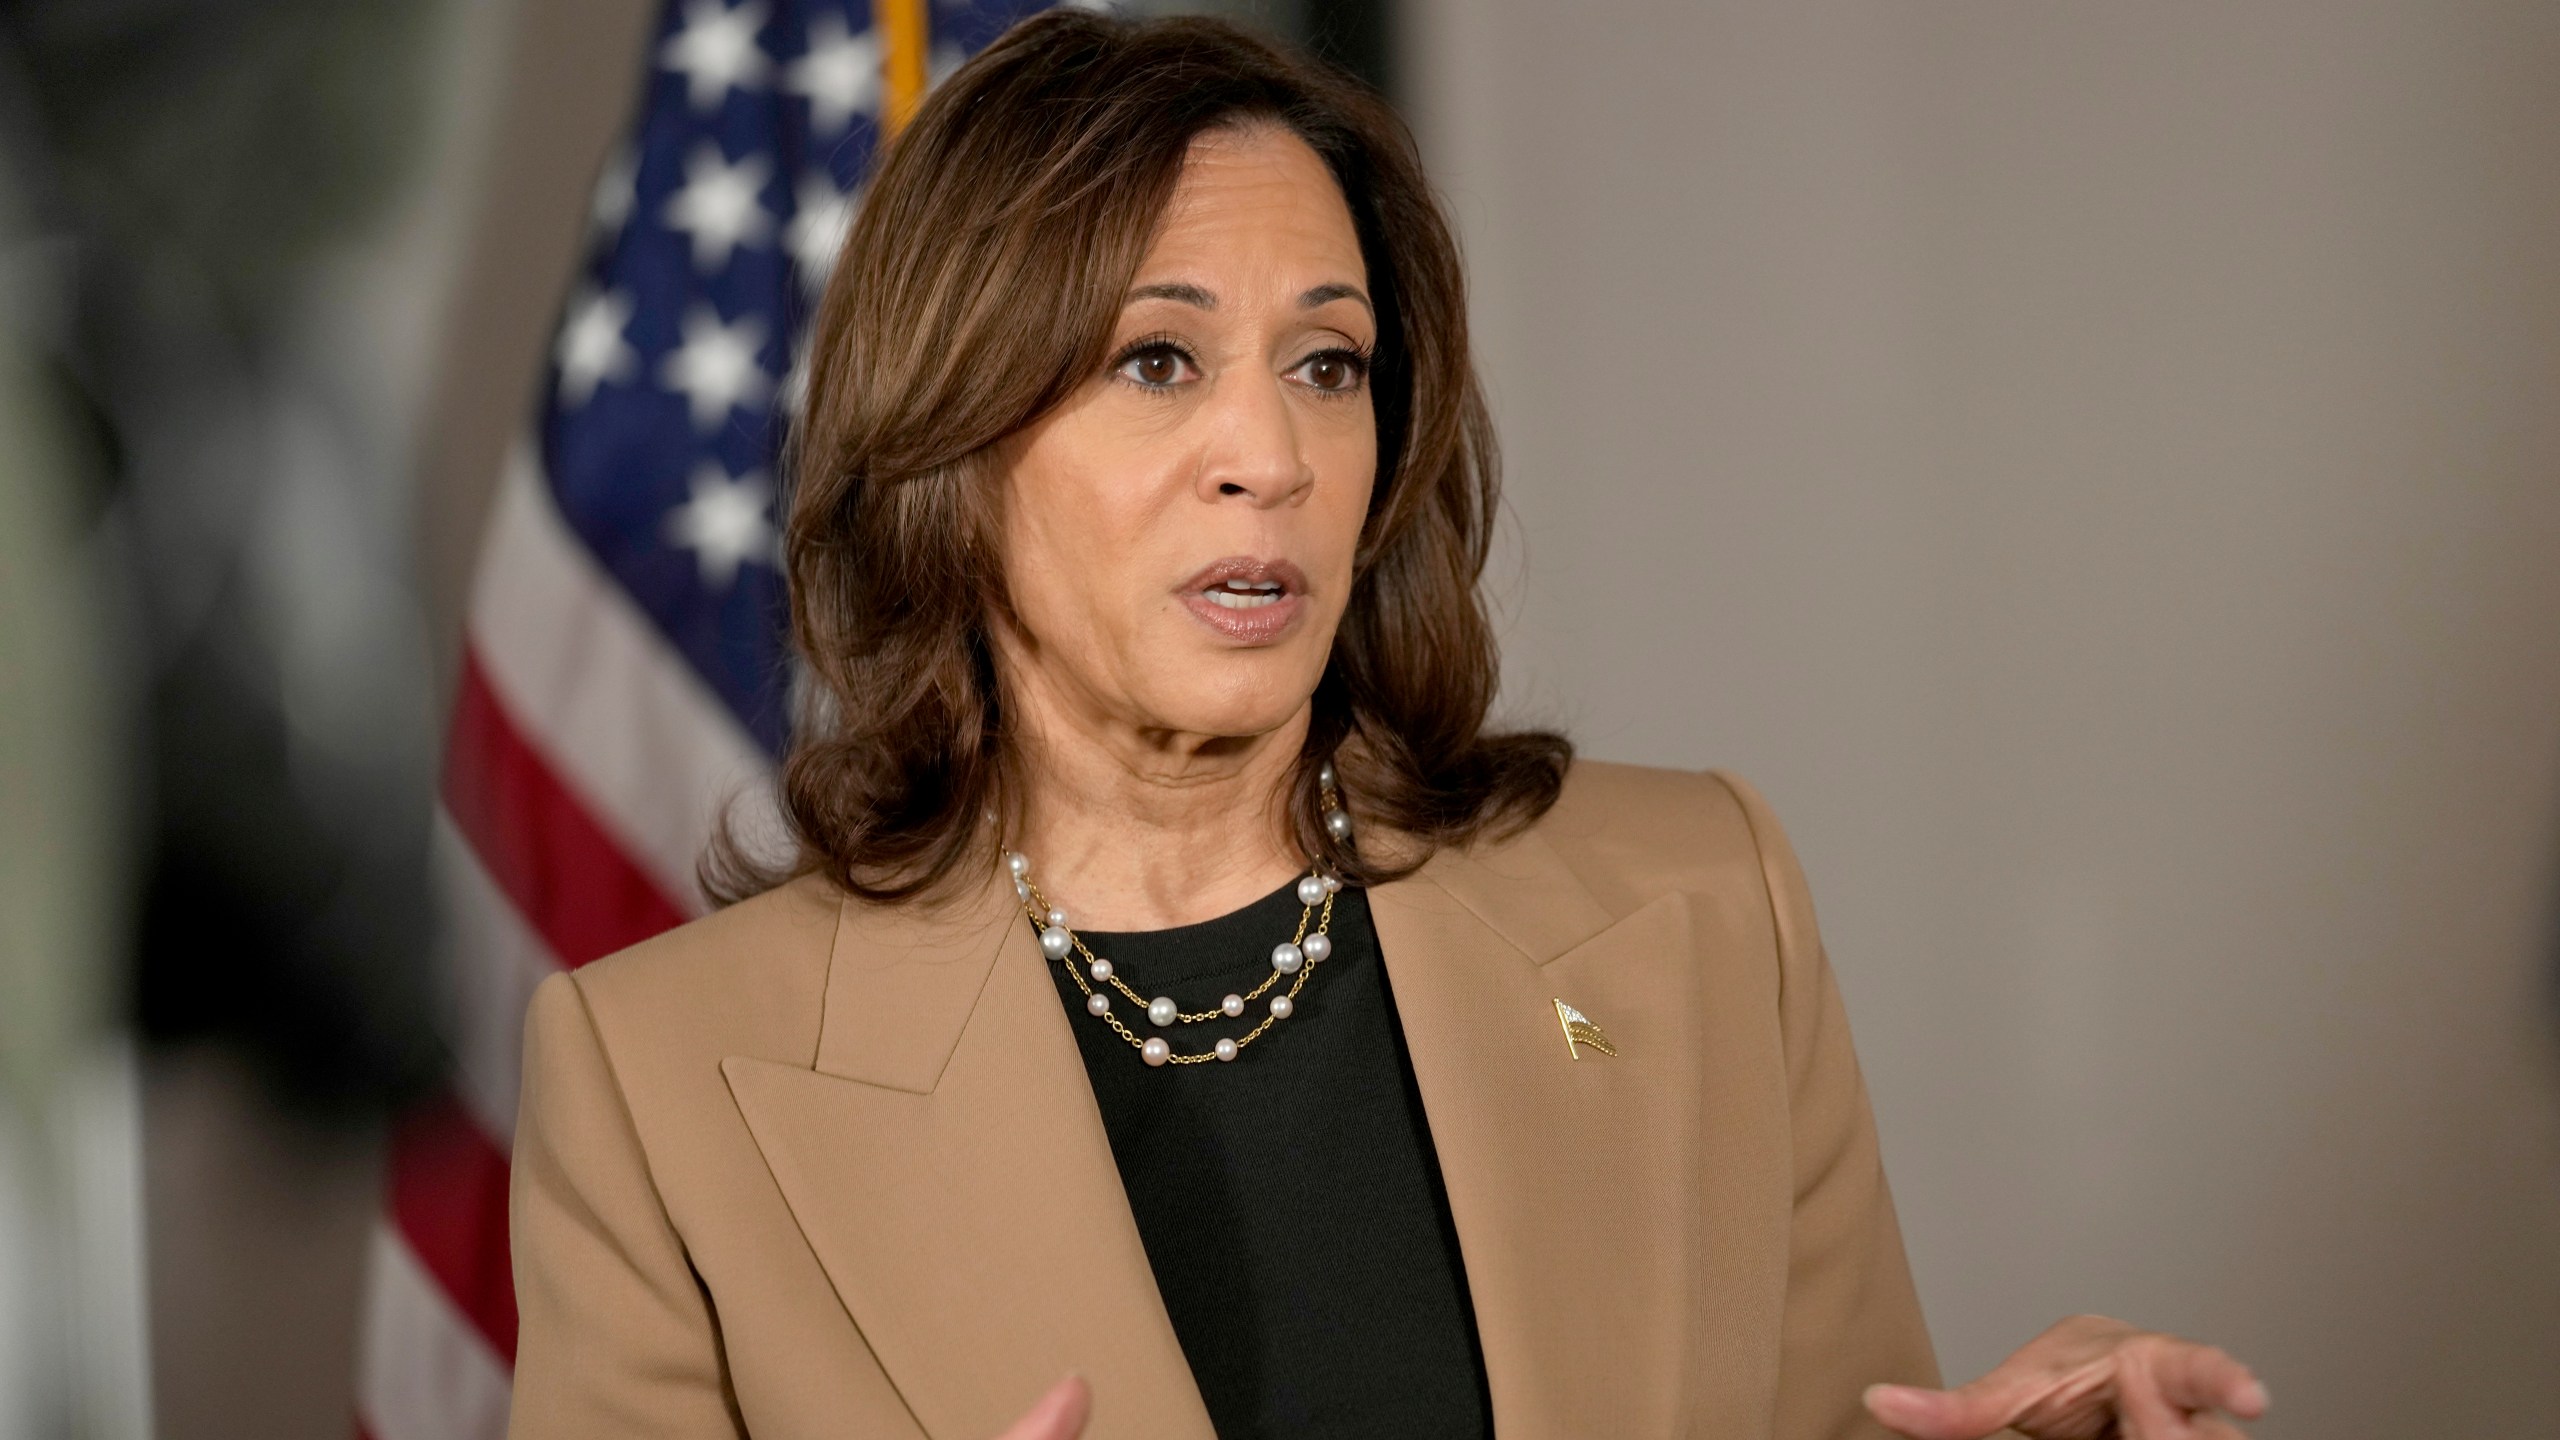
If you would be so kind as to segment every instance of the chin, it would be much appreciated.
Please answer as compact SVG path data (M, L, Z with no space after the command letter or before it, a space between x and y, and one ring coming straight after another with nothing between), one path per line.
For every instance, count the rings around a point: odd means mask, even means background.
M1227 677L1242 683L1219 685L1215 674L1187 676L1160 692L1160 702L1152 707L1162 727L1187 733L1242 738L1263 735L1283 727L1303 711L1310 699L1318 676L1299 676L1292 672L1284 678L1269 671L1255 675Z
M1291 699L1268 704L1201 707L1170 727L1188 733L1243 739L1261 736L1279 729L1298 715L1309 697L1302 695Z

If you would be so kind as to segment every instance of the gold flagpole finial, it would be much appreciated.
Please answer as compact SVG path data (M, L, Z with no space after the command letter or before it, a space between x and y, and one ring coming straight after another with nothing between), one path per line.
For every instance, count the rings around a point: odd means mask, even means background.
M893 136L903 129L920 107L928 84L930 40L926 0L873 0L874 30L880 41L883 86L882 123L885 134Z

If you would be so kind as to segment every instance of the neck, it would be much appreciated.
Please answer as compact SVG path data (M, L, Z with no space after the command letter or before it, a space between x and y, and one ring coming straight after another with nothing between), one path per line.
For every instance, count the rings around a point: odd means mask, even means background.
M1197 923L1242 908L1307 870L1287 824L1284 796L1309 723L1306 708L1272 732L1245 738L1194 735L1092 723L1035 705L1018 730L1023 797L1010 845L1032 859L1033 878L1051 904L1065 909L1076 929L1134 931Z

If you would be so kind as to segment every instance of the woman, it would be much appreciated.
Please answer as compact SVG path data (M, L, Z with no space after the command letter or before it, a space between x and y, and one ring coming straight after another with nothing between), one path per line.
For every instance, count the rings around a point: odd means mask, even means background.
M822 699L783 775L800 854L792 876L718 914L542 987L531 1007L513 1215L520 1307L515 1435L1040 1436L1095 1435L1849 1435L2228 1436L2264 1393L2219 1353L2099 1320L2069 1321L1963 1392L1938 1393L1844 1020L1794 857L1764 804L1734 779L1574 762L1558 735L1488 732L1495 650L1476 588L1496 498L1492 436L1471 375L1456 254L1401 130L1375 102L1220 25L1054 15L1022 25L939 90L880 169L816 328L787 545L797 638Z

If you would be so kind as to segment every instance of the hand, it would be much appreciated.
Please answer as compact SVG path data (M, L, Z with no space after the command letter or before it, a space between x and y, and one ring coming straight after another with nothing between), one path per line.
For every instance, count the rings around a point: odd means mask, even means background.
M2220 1350L2097 1316L2078 1316L2054 1325L1983 1377L1950 1392L1897 1385L1873 1385L1864 1396L1868 1410L1883 1424L1909 1440L1979 1440L2009 1426L2036 1440L2244 1440L2243 1432L2221 1412L2246 1420L2259 1419L2270 1405L2266 1389L2245 1366Z
M1070 1375L1051 1387L1022 1417L1000 1435L995 1440L1078 1440L1089 1414L1091 1398L1089 1388L1080 1377Z

